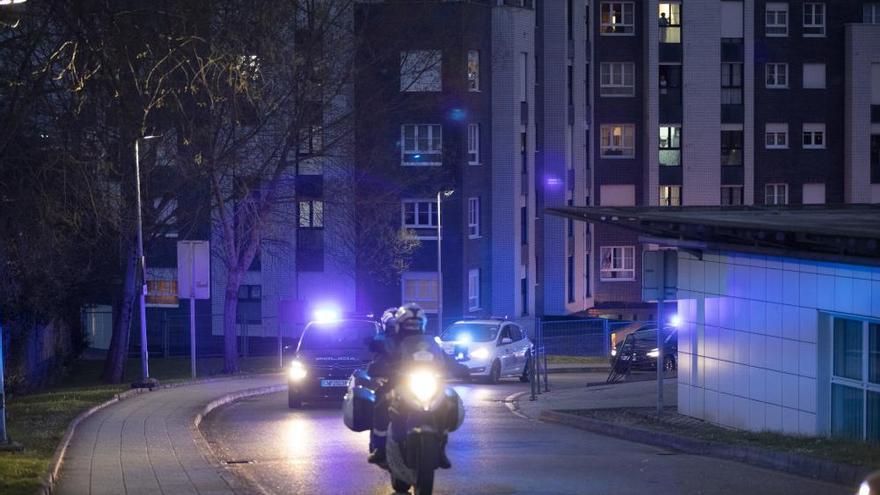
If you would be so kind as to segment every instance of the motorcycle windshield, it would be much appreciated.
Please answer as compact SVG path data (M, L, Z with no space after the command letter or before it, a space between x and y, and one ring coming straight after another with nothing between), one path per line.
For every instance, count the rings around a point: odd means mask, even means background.
M442 349L438 346L432 337L422 335L417 336L411 336L406 338L401 342L400 351L401 359L405 361L423 362L425 364L433 364L437 366L442 366L444 357Z

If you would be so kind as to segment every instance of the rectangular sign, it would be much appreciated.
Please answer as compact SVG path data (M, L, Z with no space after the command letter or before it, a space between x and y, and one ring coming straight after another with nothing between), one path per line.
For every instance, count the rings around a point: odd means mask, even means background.
M178 241L177 246L178 278L178 294L180 298L210 299L210 241Z
M678 252L674 250L643 251L642 276L642 301L647 302L655 302L661 299L669 301L677 299L677 282ZM661 293L661 279L663 284Z

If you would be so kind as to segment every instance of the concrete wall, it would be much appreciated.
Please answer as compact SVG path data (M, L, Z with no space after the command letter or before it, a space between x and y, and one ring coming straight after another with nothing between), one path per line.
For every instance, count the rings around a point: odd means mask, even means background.
M814 435L828 432L830 422L830 341L829 314L851 316L858 319L880 318L880 268L726 252L705 252L701 261L689 253L679 252L679 312L683 322L679 332L678 408L681 413L723 425L754 431L768 430L796 434Z

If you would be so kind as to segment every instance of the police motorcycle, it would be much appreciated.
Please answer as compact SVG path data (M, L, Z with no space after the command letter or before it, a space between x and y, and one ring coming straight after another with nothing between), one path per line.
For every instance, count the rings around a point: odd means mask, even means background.
M433 490L435 470L439 467L439 459L448 433L455 431L462 425L464 418L464 409L462 401L454 389L445 384L446 367L442 351L434 343L433 338L425 335L409 336L402 341L400 349L402 361L399 374L393 380L393 387L390 392L389 423L387 445L387 463L383 467L389 471L393 489L399 493L408 493L411 486L416 495L430 495ZM343 414L345 425L354 432L368 431L373 424L373 408L377 400L376 390L383 385L383 379L373 379L364 370L356 370L352 376L344 399Z

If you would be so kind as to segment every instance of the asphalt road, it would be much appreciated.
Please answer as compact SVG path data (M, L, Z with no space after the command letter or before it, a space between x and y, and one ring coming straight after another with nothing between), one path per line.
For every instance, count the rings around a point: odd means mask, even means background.
M851 493L844 488L724 460L687 455L556 425L541 423L514 415L502 401L511 394L528 390L528 385L512 382L494 386L467 383L456 387L466 404L467 414L463 427L452 435L448 450L454 469L438 472L434 493L479 495L488 494L763 494L822 495ZM279 494L391 494L388 473L366 462L368 433L352 433L344 427L338 405L319 406L293 411L287 408L286 394L274 394L237 402L219 409L208 416L201 426L218 458L232 462L227 468L247 480L256 492ZM557 387L583 386L588 375L553 375L551 385Z

